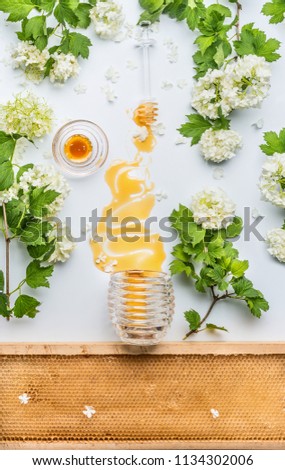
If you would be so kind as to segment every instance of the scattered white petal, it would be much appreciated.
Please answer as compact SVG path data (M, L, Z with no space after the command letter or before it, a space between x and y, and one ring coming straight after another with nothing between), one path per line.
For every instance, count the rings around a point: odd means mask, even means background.
M48 151L47 151L43 153L43 158L47 160L52 159L53 157L52 153Z
M168 47L170 47L174 45L174 40L170 37L166 38L163 42L163 46L164 45Z
M83 84L78 84L78 85L74 87L74 90L77 95L84 94L87 92L87 86Z
M256 218L262 217L262 215L258 209L256 208L254 208L251 213L253 219L258 219Z
M118 70L117 70L112 66L110 66L107 70L105 74L105 78L109 81L115 84L119 80L120 76L120 74Z
M154 124L151 127L152 130L155 135L161 136L165 135L166 128L164 124L161 122Z
M23 394L18 397L21 404L25 405L29 403L29 399L30 401L31 397L29 397L27 393L25 393Z
M170 49L167 54L167 58L170 63L177 63L179 57L178 50L178 46L174 45Z
M218 167L213 170L213 177L215 180L219 180L223 178L224 178L224 172L223 168L219 167Z
M93 417L93 416L96 412L96 410L91 406L85 406L85 410L83 410L83 414L89 419Z
M172 89L173 87L173 83L171 81L165 80L161 83L161 89L166 90L166 91Z
M163 200L168 198L168 196L167 194L164 190L160 189L158 190L157 190L155 194L156 198L157 201L160 202Z
M174 144L175 142L175 145L187 144L189 141L190 140L180 134L178 134L176 138Z
M181 89L182 89L186 88L189 84L189 82L185 79L179 79L177 82L177 87Z
M104 272L107 273L113 273L114 271L114 266L115 268L118 264L118 262L119 261L115 260L113 261L104 267Z
M107 258L104 254L101 254L96 260L96 264L105 263Z
M137 63L131 60L127 60L126 64L126 68L133 71L134 69L135 71L138 67Z
M142 142L144 142L147 138L149 134L147 127L143 126L136 126L133 135L133 137L136 138Z
M256 127L258 129L262 129L264 126L264 120L265 119L261 118L259 120L252 124L252 126Z
M109 84L106 85L102 87L101 88L102 92L105 94L107 101L112 102L114 102L117 98L116 92L115 91L113 87Z
M214 409L211 409L210 411L212 415L213 418L215 419L219 418L220 415L218 410Z

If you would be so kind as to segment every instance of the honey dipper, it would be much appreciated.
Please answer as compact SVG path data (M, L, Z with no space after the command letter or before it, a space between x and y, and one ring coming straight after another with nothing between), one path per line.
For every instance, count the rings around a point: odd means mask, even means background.
M150 38L149 31L150 33L150 22L144 20L140 25L142 29L142 36L140 41L139 46L142 50L143 56L143 74L144 94L145 98L141 103L137 110L137 116L138 120L142 126L151 126L156 121L158 114L158 105L152 96L151 89L150 57L150 47L152 47L154 43L154 40Z

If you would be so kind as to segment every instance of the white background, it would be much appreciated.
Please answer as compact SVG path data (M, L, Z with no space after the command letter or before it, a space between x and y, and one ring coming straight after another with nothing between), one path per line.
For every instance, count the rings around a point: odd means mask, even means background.
M193 194L207 186L221 186L237 204L237 214L243 215L244 207L256 208L265 218L259 228L263 236L270 228L281 227L285 212L261 200L257 185L264 157L259 149L264 130L279 130L285 125L284 65L285 47L281 48L282 59L272 65L273 76L271 93L260 109L236 112L232 116L232 128L241 133L244 141L243 148L237 157L223 165L225 177L218 181L213 178L214 165L207 164L199 154L198 148L187 145L175 146L176 130L184 121L184 115L190 113L190 96L193 72L191 58L194 51L193 42L195 35L184 25L163 17L156 39L157 43L152 53L154 93L159 103L160 119L166 126L166 135L158 138L158 144L154 152L151 173L157 187L166 191L168 198L157 204L153 215L166 216L180 203L189 204ZM57 128L69 119L89 119L101 125L108 135L110 143L109 163L116 159L132 159L136 153L131 143L132 124L127 111L136 107L141 97L141 68L131 71L126 66L126 60L133 60L140 66L140 56L132 38L120 43L99 40L90 29L89 33L94 44L88 61L82 61L82 70L77 80L71 80L64 88L55 88L47 81L39 86L27 85L37 93L45 97L54 110L57 119L53 134L38 144L38 150L29 145L25 155L25 162L42 162L54 164L52 160L44 160L43 154L51 151L52 138ZM50 290L40 289L37 295L43 303L41 311L34 320L27 319L7 321L0 318L0 341L116 341L107 313L107 297L108 275L97 270L94 265L89 245L87 241L79 244L70 261L65 265L56 267ZM251 261L248 276L265 295L271 307L261 320L253 318L244 306L238 303L224 303L217 306L211 318L212 322L227 327L231 333L203 333L192 340L215 341L276 341L285 339L284 284L284 266L270 257L263 242L253 239L249 242L242 241L238 242L241 258ZM93 208L102 209L110 200L110 192L104 180L104 170L96 175L84 180L70 180L72 191L66 203L63 216L72 216L74 236L80 234L79 219L84 216L89 217ZM191 307L203 314L210 303L206 295L198 294L185 280L175 277L176 315L166 340L179 341L188 329L182 313ZM12 70L9 64L9 46L17 41L14 32L18 26L10 24L6 27L1 13L0 33L1 37L0 56L6 58L0 65L0 101L4 102L16 92L23 90L23 74ZM268 25L268 19L260 13L262 2L246 2L242 15L242 24L253 21L271 37L285 41L284 25ZM100 88L106 83L104 76L107 69L112 65L120 71L120 81L114 86L119 97L114 104L108 103ZM23 276L28 259L24 248L14 245L12 252L12 286L16 284ZM179 58L177 64L170 64L166 58L167 50L163 42L170 37L179 47ZM139 14L138 1L126 0L124 6L128 22L135 24ZM168 91L161 89L161 83L165 80L173 81L174 87ZM87 85L87 93L78 95L74 90L78 84ZM190 85L182 90L175 85L179 79L186 79ZM264 129L259 131L253 125L260 118L264 118ZM1 242L0 249L1 269L4 262L4 246ZM171 246L166 246L168 257L165 269L170 261Z

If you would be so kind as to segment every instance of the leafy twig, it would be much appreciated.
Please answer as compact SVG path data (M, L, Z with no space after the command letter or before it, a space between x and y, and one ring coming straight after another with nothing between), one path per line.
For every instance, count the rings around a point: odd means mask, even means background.
M8 308L10 308L10 244L11 240L9 234L9 230L7 220L6 205L4 202L2 206L3 208L3 216L4 224L5 238L6 264L6 268L5 273L6 271L6 278L5 276L6 282L6 292L8 304Z

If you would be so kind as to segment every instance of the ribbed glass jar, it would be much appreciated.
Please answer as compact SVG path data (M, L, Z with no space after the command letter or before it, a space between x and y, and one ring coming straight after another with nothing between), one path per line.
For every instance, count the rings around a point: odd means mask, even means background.
M166 334L174 313L174 293L172 283L170 278L167 274L160 272L132 270L112 274L109 289L109 310L113 324L121 340L126 343L134 345L154 345L159 343L163 339Z

